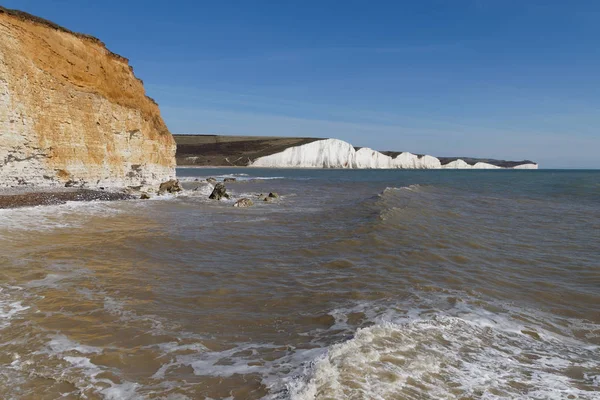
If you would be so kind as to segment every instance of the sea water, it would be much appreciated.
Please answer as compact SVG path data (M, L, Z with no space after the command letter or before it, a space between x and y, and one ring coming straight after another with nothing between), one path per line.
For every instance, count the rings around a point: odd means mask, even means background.
M600 171L491 171L285 170L238 168L234 169L178 169L185 191L178 195L131 201L76 203L0 211L0 397L4 399L225 399L600 399ZM209 176L238 179L226 185L233 199L219 202L207 199L213 186L201 181ZM233 208L233 201L243 197L254 199L255 206L245 209ZM258 195L276 191L281 197L271 202L261 201Z

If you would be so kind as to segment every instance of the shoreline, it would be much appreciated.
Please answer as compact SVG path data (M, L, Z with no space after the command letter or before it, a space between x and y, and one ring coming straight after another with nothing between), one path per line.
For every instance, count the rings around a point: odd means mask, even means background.
M27 207L54 205L64 204L70 201L76 201L80 202L87 201L105 201L128 200L135 199L136 197L126 193L76 188L7 188L5 189L0 189L0 209L11 209Z
M51 187L8 187L0 189L0 209L10 209L39 206L64 204L70 201L84 202L89 201L113 201L138 199L138 196L121 191L77 188ZM296 167L263 167L241 166L177 166L176 169L186 169L211 171L220 169L251 170L265 169L270 170L290 170L355 171L437 171L469 171L473 172L492 171L496 172L501 171L522 172L539 171L537 170L524 170L504 168L494 169L400 169L396 168L388 169L363 169L341 168L318 168ZM186 177L177 177L177 179Z

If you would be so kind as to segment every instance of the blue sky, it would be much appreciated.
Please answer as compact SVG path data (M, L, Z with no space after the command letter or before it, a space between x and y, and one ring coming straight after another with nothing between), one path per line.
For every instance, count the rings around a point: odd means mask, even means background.
M155 98L172 133L201 133L333 137L381 150L397 150L445 156L473 156L540 161L542 167L600 168L600 1L508 0L336 1L157 1L3 0L2 5L27 11L58 23L70 29L99 37L113 51L129 58L151 97Z

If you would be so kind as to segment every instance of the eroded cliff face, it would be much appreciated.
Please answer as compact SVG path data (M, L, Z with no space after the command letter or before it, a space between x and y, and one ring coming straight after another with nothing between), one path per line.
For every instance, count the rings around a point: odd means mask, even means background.
M175 142L161 117L157 104L145 95L143 83L135 77L127 59L112 53L98 39L75 33L29 15L0 8L0 186L34 185L39 186L63 186L68 182L94 187L154 186L175 176Z

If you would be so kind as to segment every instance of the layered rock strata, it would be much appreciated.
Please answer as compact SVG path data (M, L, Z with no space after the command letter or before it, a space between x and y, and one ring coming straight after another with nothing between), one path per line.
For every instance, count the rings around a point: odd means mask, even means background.
M28 14L0 7L0 187L23 186L48 187L69 185L74 186L117 188L129 186L155 186L175 176L175 143L160 115L158 105L145 94L142 81L136 78L127 59L109 51L101 41L90 36L75 33L50 22Z

